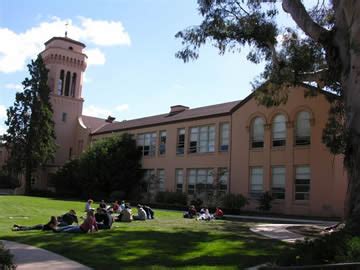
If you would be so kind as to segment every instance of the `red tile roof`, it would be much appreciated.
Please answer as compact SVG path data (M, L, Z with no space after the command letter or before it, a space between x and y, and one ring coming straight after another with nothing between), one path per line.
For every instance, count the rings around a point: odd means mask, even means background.
M86 127L90 129L92 133L99 129L111 123L106 122L106 119L99 118L95 117L82 115L81 117L82 121Z
M102 134L132 129L137 128L141 128L150 126L168 124L168 123L177 122L208 117L220 116L230 114L235 107L241 103L241 101L234 101L225 103L213 105L191 109L185 110L176 114L172 115L168 113L152 116L131 120L111 123L100 128L91 134Z

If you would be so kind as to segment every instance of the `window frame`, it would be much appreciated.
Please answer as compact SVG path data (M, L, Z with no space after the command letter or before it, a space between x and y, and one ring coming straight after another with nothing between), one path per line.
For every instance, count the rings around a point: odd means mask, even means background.
M265 123L266 123L264 118L260 116L255 116L251 122L250 133L250 143L251 149L260 149L264 148L265 132ZM263 125L262 140L255 140L255 123L257 119L261 120Z
M166 154L166 146L167 136L167 132L166 130L162 130L160 131L159 132L159 155L162 156ZM165 136L163 136L163 133L165 133ZM164 140L162 139L165 138Z
M294 182L294 200L298 202L308 202L310 201L311 183L311 169L310 165L296 165L295 168L294 173L295 171ZM308 171L309 179L297 179L298 175L297 170L300 168L308 168L309 172ZM307 192L301 191L297 191L297 186L308 187L308 191ZM297 184L297 180L308 180L308 183L306 184ZM304 199L298 199L297 196L299 194L303 194L308 196L304 196Z
M273 198L277 200L281 200L281 201L286 199L286 166L284 165L278 165L276 166L272 166L271 169L271 193ZM284 170L283 178L284 176L283 192L274 192L274 189L278 188L282 188L283 187L280 187L274 186L274 173L275 169L279 169L277 168L283 168ZM274 194L283 194L282 198L280 198Z
M219 151L222 152L227 152L229 151L230 141L231 134L230 123L228 122L221 122L219 128L220 129L219 136ZM228 134L227 137L228 138L224 137L224 126L227 126L227 130ZM227 145L224 141L224 139L227 140Z
M282 113L279 113L275 115L272 121L271 135L272 137L272 147L276 148L279 147L284 147L286 146L287 134L287 119L286 115ZM275 132L274 130L276 125L274 124L279 123L283 123L281 122L275 122L276 118L280 117L280 116L284 117L284 131L279 131ZM284 133L284 137L283 138L275 139L275 133Z
M259 198L262 194L264 191L264 170L263 166L252 166L250 167L249 178L249 194L251 198ZM260 184L254 184L252 183L253 179L253 170L255 170L256 169L261 169L262 171L262 181L261 185L262 189L258 191L254 191L252 187L255 186L260 186Z
M137 146L142 152L142 156L145 157L153 157L156 155L156 151L157 133L155 132L147 132L145 133L140 133L136 135L136 142ZM138 138L143 137L141 146L139 143L140 139ZM150 145L145 144L148 139L149 141Z
M189 142L188 153L192 154L199 153L201 154L206 153L211 153L215 152L216 131L216 127L215 124L211 124L207 125L195 126L189 128ZM197 140L193 140L193 135L195 135ZM206 129L205 133L203 130ZM202 137L205 135L206 138ZM211 135L213 135L212 139ZM197 130L196 132L194 131ZM195 145L193 144L196 143ZM205 151L204 149L205 146Z
M296 114L295 127L295 138L294 140L295 146L307 146L311 144L311 118L312 120L311 114L309 111L305 110L301 110ZM303 113L307 113L309 117L308 119L309 125L309 132L308 136L299 136L298 133L299 129L298 126L299 120L299 116Z
M186 128L178 128L177 131L176 152L176 155L183 155L185 154L186 138ZM180 142L180 135L182 139L181 141L183 142ZM183 132L183 133L180 132L184 131Z
M175 188L176 192L183 193L184 191L184 186L185 188L184 181L184 170L180 168L176 168L175 171ZM181 175L182 183L179 183L178 181L180 174L179 176L178 172L181 172ZM180 187L179 185L181 185L181 189Z

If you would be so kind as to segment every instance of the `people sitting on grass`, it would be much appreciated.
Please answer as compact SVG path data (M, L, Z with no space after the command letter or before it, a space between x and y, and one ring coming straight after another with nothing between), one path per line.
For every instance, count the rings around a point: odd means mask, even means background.
M99 230L104 229L110 229L112 225L113 221L111 214L104 209L99 207L98 209L97 207L97 211L95 214L95 219Z
M106 210L107 212L108 208L110 208L109 205L108 207L104 200L101 200L100 204L99 202L99 207Z
M120 207L120 206L117 200L112 204L111 212L114 213L119 213L121 212Z
M154 219L154 214L155 214L153 210L153 208L152 210L149 206L145 205L142 207L144 209L146 213L147 219Z
M205 208L201 209L199 217L198 216L197 220L204 220L209 221L214 218L213 215L211 215L208 209L209 208Z
M137 205L137 210L138 214L135 216L133 216L133 219L136 220L140 220L145 221L147 217L147 215L145 211L142 206L143 205L138 204L140 205Z
M23 226L15 224L13 226L12 230L15 231L22 231L37 230L41 230L45 231L56 230L57 228L58 222L56 217L55 216L51 216L50 221L44 225L40 224L32 226Z
M66 213L61 216L58 216L57 219L58 223L59 222L58 226L60 227L65 226L72 225L74 223L78 224L78 218L76 214L75 210L71 209L72 210L68 210L70 211Z
M126 210L126 204L124 200L122 200L120 206L120 212L124 210L125 208Z
M86 202L85 207L85 212L89 212L90 211L95 209L91 207L93 206L92 205L93 201L94 200L90 199Z
M61 227L54 231L59 232L78 233L86 233L90 232L90 233L98 231L98 227L95 219L94 210L90 210L87 212L87 216L83 223L80 226L72 225Z
M216 207L216 212L215 210L214 217L215 219L219 219L223 218L224 214L222 210L218 207Z
M187 209L189 210L185 212L183 216L185 218L196 218L197 216L197 211L194 205L192 205Z
M115 219L115 221L120 222L131 222L133 219L132 210L129 204L125 204L123 209L120 213Z

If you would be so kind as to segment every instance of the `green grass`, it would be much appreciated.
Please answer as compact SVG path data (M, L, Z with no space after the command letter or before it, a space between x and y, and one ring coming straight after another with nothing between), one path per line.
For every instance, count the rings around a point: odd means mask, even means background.
M70 209L74 209L79 213L83 213L84 202L51 199L21 196L0 196L0 239L4 239L29 244L55 252L96 269L211 269L241 269L269 261L287 246L281 242L268 239L252 233L249 229L250 223L223 220L207 222L187 219L182 219L182 213L174 211L156 210L156 220L139 221L128 223L115 223L111 230L90 234L71 234L36 231L18 232L11 232L12 224L29 225L42 224L46 223L51 215L59 215Z

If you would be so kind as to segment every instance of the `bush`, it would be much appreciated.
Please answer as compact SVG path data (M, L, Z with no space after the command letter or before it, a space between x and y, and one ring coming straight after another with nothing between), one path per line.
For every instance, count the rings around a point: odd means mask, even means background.
M111 192L109 198L112 201L118 200L118 201L126 199L125 198L125 192L118 190L114 190L116 191Z
M6 269L16 269L16 268L12 261L13 257L13 255L9 252L10 251L5 249L2 243L0 243L0 268L3 267Z
M226 194L222 199L222 203L225 208L232 209L239 209L239 210L249 203L247 198L241 194Z
M195 198L197 199L194 199L190 201L190 205L194 205L196 209L197 208L200 208L203 204L203 200L199 198Z
M259 204L259 206L257 208L262 211L267 211L271 210L272 206L271 202L273 201L273 198L269 192L265 192L260 196L258 200Z
M158 192L155 197L155 201L158 203L170 204L181 205L186 205L187 203L187 196L185 193L177 192Z
M0 173L0 188L9 189L13 189L19 187L20 187L20 181L16 178L7 174L6 172L1 170Z

